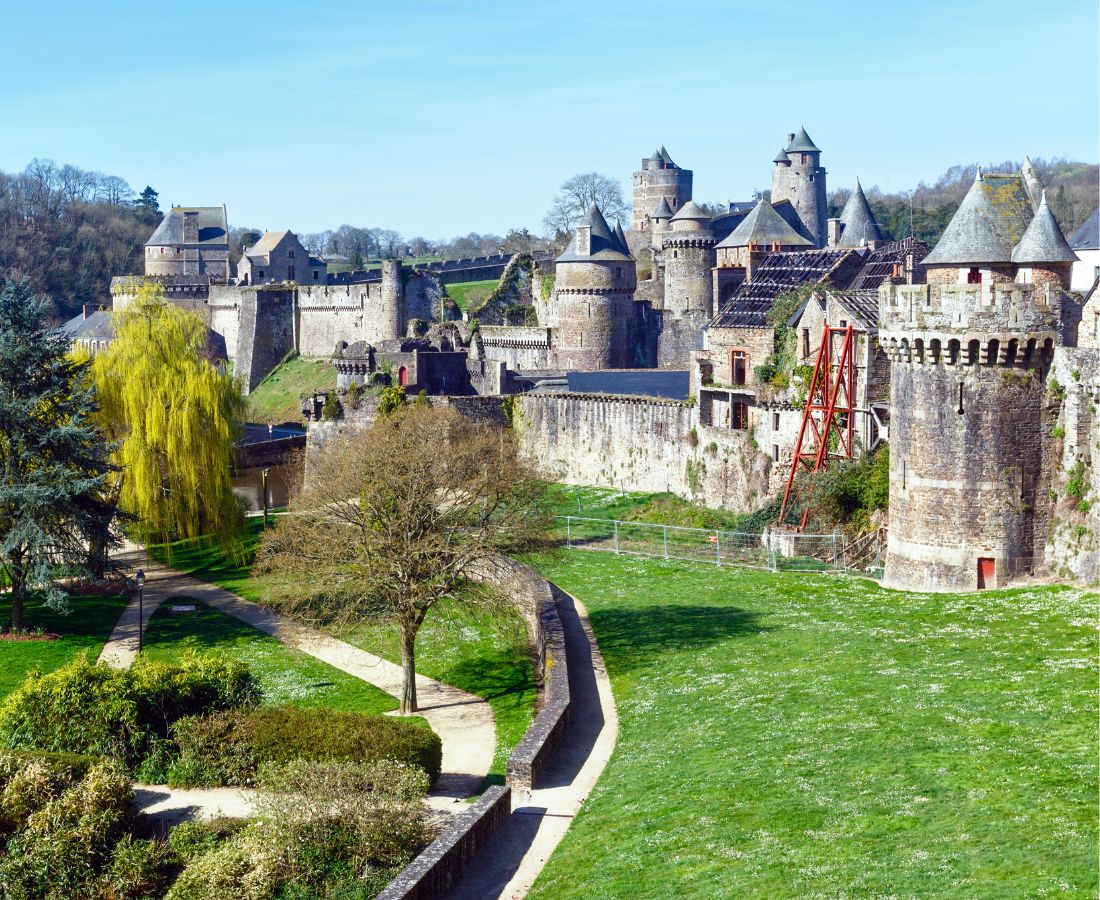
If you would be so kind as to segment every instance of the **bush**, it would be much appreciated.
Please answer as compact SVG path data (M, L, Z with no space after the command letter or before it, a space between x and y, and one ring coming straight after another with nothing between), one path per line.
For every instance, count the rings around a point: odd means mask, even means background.
M261 765L268 763L287 763L297 759L368 762L388 758L421 768L433 779L439 774L441 763L441 741L428 729L388 717L322 709L308 710L290 706L278 706L246 711L230 711L213 715L180 719L171 730L181 754L170 773L169 784L183 786L206 785L252 785Z
M232 817L221 816L208 820L184 822L172 829L169 836L169 845L180 861L186 864L215 849L240 830L247 824L247 820Z
M22 828L31 814L62 793L73 784L81 780L92 766L100 761L95 757L67 754L20 752L0 753L0 837Z
M103 877L103 896L115 900L141 900L162 895L175 865L171 849L159 840L138 840L127 834L122 837L114 848L109 866Z
M12 748L99 754L116 757L131 766L138 764L159 739L166 738L170 725L180 717L208 711L256 705L260 691L245 664L214 656L189 655L176 663L153 662L141 657L129 669L121 670L90 662L86 655L48 675L33 674L0 705L0 742Z
M239 900L256 897L304 898L325 897L371 897L381 890L428 840L421 803L429 782L422 770L387 760L364 765L344 762L309 762L300 760L283 766L265 766L261 780L263 785L253 821L190 863L170 890L165 900Z

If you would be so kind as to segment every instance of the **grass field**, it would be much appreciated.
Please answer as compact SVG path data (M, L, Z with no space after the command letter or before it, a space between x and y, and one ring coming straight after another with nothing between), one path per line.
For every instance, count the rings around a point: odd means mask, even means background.
M311 392L336 388L336 373L327 359L314 359L295 357L281 364L268 375L246 399L248 421L277 424L288 421L301 422L300 397Z
M40 626L46 631L61 634L61 639L49 641L0 641L0 699L19 686L28 674L36 669L46 674L70 662L84 650L93 659L97 658L109 634L126 604L125 598L118 596L105 597L88 596L70 598L71 611L64 616L36 602L29 605L25 613L26 622L30 628ZM10 604L6 598L0 598L0 621L10 623Z
M145 652L150 658L172 661L189 652L215 653L247 663L259 682L265 704L289 703L306 708L322 707L346 711L380 714L398 708L396 700L379 689L282 643L221 612L197 603L198 611L194 613L173 614L163 605L151 618L145 641Z
M1095 897L1097 893L1097 601L1094 595L1060 586L943 596L889 592L867 582L806 575L759 573L597 553L566 552L536 561L543 573L586 603L611 678L620 718L619 741L609 766L535 886L532 897Z
M476 281L446 285L445 287L447 295L464 311L477 308L483 304L499 283L495 278L490 280Z
M417 639L417 672L486 698L494 710L497 730L497 748L490 783L502 783L506 759L533 719L536 693L533 669L524 626L518 614L492 620L476 615L458 603L443 603L429 614ZM211 544L195 541L184 541L171 545L171 564L256 602L263 602L263 577L251 575L250 564L263 529L262 518L248 519L243 559L232 560ZM394 626L365 625L336 632L337 636L353 644L392 661L400 661L398 633ZM151 554L160 559L166 558L165 548L150 548Z

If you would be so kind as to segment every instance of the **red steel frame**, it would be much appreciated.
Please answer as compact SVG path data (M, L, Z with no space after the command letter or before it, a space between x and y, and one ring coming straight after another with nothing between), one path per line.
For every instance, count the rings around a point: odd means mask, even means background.
M836 451L831 455L837 458L853 458L853 428L855 408L855 387L854 332L852 326L833 327L826 324L807 398L807 402L784 494L778 521L781 525L796 502L812 485L818 472L827 467L830 454L828 448L831 433L835 432L838 438ZM800 487L796 483L800 466L810 472L809 478ZM805 528L810 513L807 505L796 528L800 531ZM834 360L833 354L834 336L842 338L841 349Z

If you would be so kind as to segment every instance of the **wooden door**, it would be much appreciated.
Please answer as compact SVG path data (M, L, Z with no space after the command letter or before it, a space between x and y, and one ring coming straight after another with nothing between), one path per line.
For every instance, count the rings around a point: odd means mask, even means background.
M978 558L978 588L982 589L994 586L996 570L994 558Z

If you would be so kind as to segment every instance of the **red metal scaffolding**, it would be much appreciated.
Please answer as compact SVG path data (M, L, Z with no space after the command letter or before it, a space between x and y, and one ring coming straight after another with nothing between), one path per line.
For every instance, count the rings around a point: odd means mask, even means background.
M856 410L855 384L854 333L852 326L833 327L826 324L807 398L806 406L784 494L778 521L783 526L788 515L810 491L819 471L827 467L829 458L852 458L854 414ZM803 500L801 516L796 528L800 531L805 528L811 508ZM800 468L806 469L810 474L800 482L798 476ZM837 439L834 449L830 452L829 445L833 433Z

